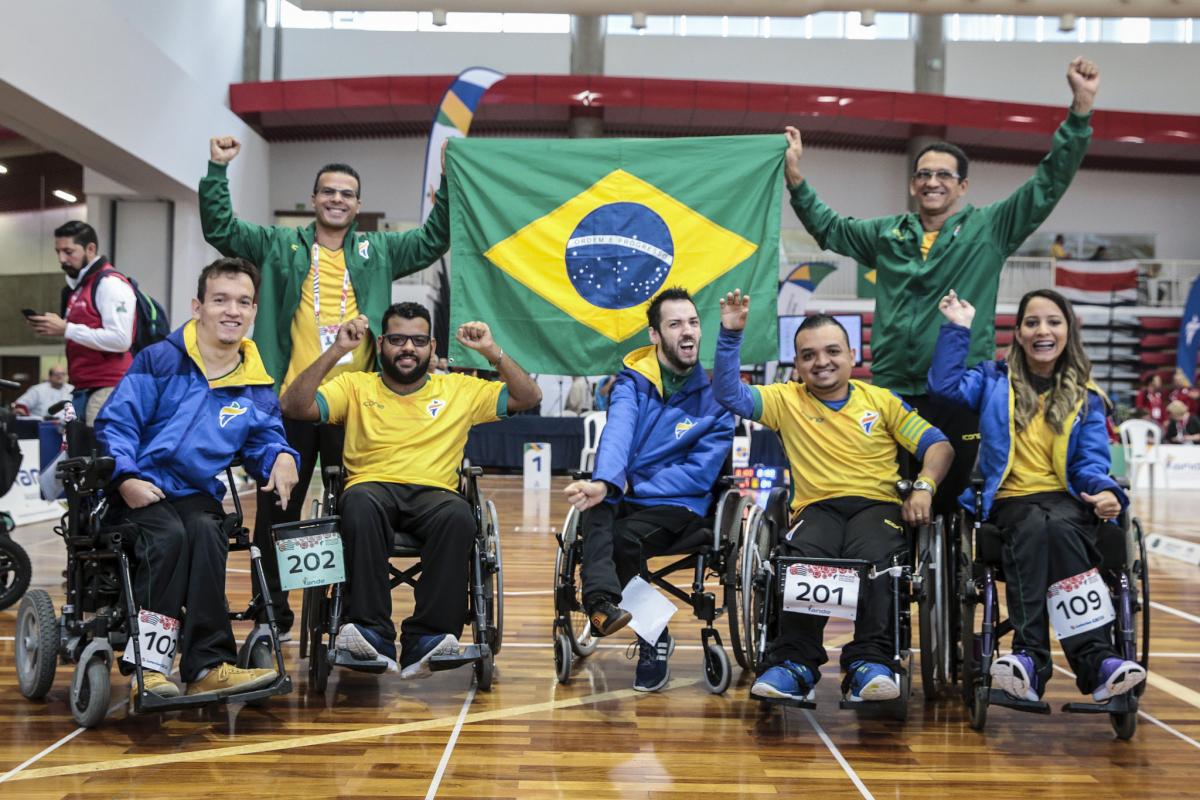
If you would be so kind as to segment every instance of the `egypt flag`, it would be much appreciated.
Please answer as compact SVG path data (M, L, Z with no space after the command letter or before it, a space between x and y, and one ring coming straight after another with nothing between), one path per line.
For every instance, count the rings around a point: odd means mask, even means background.
M1078 261L1064 260L1055 262L1055 288L1072 303L1103 306L1132 305L1137 302L1137 280L1138 266L1135 260L1107 261Z
M769 361L777 356L776 303L779 269L779 229L784 140L776 135L645 140L527 140L465 139L453 142L447 153L452 243L451 327L473 319L489 323L496 342L530 372L589 376L617 370L626 353L648 343L646 310L653 296L667 287L684 286L693 296L702 321L701 362L711 366L719 325L719 297L738 287L755 297L742 346L743 362ZM453 342L450 353L457 365L485 366L481 357Z

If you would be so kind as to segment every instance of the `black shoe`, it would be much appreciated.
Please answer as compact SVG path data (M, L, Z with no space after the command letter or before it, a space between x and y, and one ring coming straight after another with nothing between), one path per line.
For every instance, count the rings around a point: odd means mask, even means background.
M608 599L601 599L593 603L589 612L589 619L593 635L600 637L608 636L622 629L631 621L632 617L628 611L620 608Z

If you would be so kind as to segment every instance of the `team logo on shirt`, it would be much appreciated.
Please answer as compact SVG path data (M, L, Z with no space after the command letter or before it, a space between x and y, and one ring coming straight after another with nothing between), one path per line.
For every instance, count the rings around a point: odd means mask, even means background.
M369 260L369 240L363 238L358 243L358 255L364 260Z
M439 413L442 411L446 404L445 400L438 398L440 399L434 399L429 402L426 408L431 417L436 419Z
M872 410L868 410L861 415L859 423L865 434L870 435L874 426L879 419L879 412Z
M239 401L235 401L221 408L219 414L219 425L222 429L233 419L244 414L249 410L249 406L242 406Z
M677 440L681 438L685 433L693 428L695 424L692 420L685 418L686 419L678 423L675 427L674 433Z

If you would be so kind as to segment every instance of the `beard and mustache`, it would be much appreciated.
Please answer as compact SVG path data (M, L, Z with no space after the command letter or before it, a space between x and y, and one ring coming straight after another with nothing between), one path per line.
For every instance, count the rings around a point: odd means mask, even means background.
M402 353L390 359L380 359L381 368L386 375L397 383L407 386L417 383L427 374L432 357L432 352L423 360L415 353ZM413 358L417 361L413 367L404 371L397 363L400 358Z

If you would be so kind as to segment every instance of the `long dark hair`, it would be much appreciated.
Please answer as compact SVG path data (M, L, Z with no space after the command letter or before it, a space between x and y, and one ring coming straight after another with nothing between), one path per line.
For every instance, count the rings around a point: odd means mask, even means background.
M1076 406L1085 398L1091 375L1091 363L1083 347L1077 319L1069 302L1058 292L1048 289L1038 289L1026 293L1019 303L1013 341L1010 347L1008 358L1014 396L1014 423L1018 431L1024 430L1038 411L1038 394L1031 383L1029 366L1018 336L1028 303L1038 297L1049 300L1059 308L1067 325L1067 338L1063 351L1056 361L1052 375L1052 385L1045 406L1044 415L1049 426L1058 434L1063 433L1063 425Z

